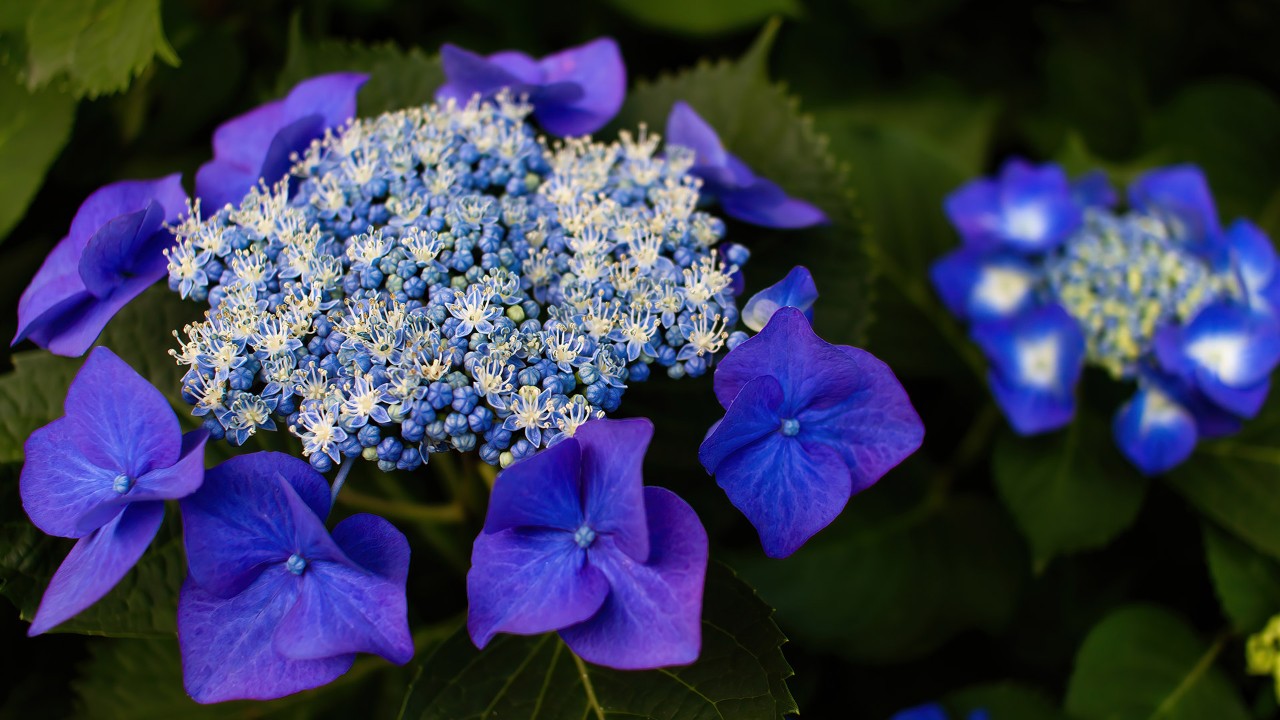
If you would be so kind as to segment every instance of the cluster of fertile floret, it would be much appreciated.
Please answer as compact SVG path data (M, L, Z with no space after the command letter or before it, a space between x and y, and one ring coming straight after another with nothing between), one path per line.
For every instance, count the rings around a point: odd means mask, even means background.
M301 438L312 465L323 472L345 456L376 460L384 470L415 468L432 452L475 450L488 463L507 465L617 407L627 382L647 379L654 362L672 377L703 375L721 350L746 338L726 331L737 322L735 274L748 255L739 245L720 246L724 223L697 209L700 182L689 174L693 153L675 146L656 156L659 139L643 131L607 145L576 138L549 147L525 122L530 107L503 97L497 103L432 105L356 121L314 143L285 179L201 219L198 206L177 229L178 244L169 254L170 286L185 297L210 302L206 320L186 327L175 357L188 368L183 393L211 432L237 443L280 422Z

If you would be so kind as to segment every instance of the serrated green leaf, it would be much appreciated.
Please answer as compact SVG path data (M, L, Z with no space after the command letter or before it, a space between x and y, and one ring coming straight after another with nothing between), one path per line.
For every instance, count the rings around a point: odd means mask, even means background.
M42 184L46 173L68 140L74 117L75 99L52 88L29 92L7 72L0 68L0 107L7 109L0 116L0 166L5 169L0 174L0 241L21 219Z
M1217 594L1225 614L1240 633L1245 635L1260 631L1272 616L1280 613L1280 563L1259 553L1247 545L1207 523L1204 528L1204 539L1207 562Z
M1245 720L1249 717L1235 689L1214 663L1223 647L1225 637L1210 645L1199 639L1183 621L1164 609L1149 605L1131 605L1114 611L1092 629L1078 652L1065 703L1068 714L1079 720L1148 720L1155 717L1164 720Z
M867 249L867 237L852 189L847 164L828 150L828 138L815 130L812 118L803 114L784 86L769 81L765 65L778 25L772 21L743 57L736 61L703 62L693 69L637 84L624 105L617 124L628 129L644 123L653 128L663 128L674 101L685 100L716 130L725 146L760 174L780 184L788 193L815 203L833 220L830 226L799 231L771 232L736 226L728 239L748 245L754 255L745 270L749 285L759 288L777 281L793 265L804 264L812 271L822 296L815 311L817 329L828 341L863 345L871 319L871 283L874 273Z
M27 20L26 35L28 48L27 77L28 87L38 88L61 76L67 76L76 95L97 96L121 91L158 56L171 65L178 65L178 57L165 38L161 21L159 0L37 0Z
M1147 481L1129 466L1114 448L1108 423L1095 413L1081 412L1065 430L1033 438L1021 438L1006 430L997 441L993 459L993 478L1001 498L1030 542L1034 561L1041 566L1056 556L1104 546L1131 525L1137 516L1146 493Z
M201 310L197 304L184 302L161 284L149 289L122 309L104 330L96 343L111 349L158 389L179 404L178 396L182 371L167 351L177 344L171 333L200 316ZM18 353L13 356L14 370L0 377L0 463L22 460L22 445L32 431L61 416L66 392L83 362L83 358L64 358L39 350ZM187 412L180 412L179 417L191 425Z
M985 711L989 720L1064 720L1064 716L1055 703L1040 691L1012 682L1003 682L970 687L950 694L946 699L946 705L955 711L955 717L968 717L969 713L979 710Z
M358 95L358 114L363 117L375 116L381 113L431 103L435 92L444 82L443 69L437 56L427 56L419 47L403 51L393 43L367 45L330 40L310 42L302 38L296 15L290 29L289 48L285 65L277 82L277 93L282 95L300 81L321 74L342 71L355 71L368 73L370 77Z
M1272 401L1256 419L1246 422L1241 432L1229 438L1201 442L1190 459L1165 477L1168 483L1202 513L1221 527L1272 557L1280 560L1280 485L1275 480L1280 467L1280 403Z
M706 35L726 32L755 25L775 15L797 16L803 13L803 8L798 0L709 0L693 3L682 0L609 0L611 5L631 18L649 26L666 30L695 35Z
M979 376L985 376L982 359L957 322L947 314L928 282L928 266L959 243L942 210L944 197L981 170L979 165L964 165L985 154L995 112L988 106L955 106L945 114L957 121L948 127L937 126L930 102L914 110L901 102L895 106L855 106L827 111L818 116L818 126L831 137L832 148L842 156L853 159L852 180L858 191L873 241L868 245L879 273L876 285L876 312L884 321L876 323L871 332L871 348L900 373L927 376L962 373L966 362Z
M713 718L778 718L798 711L785 683L792 671L779 649L785 640L770 618L772 611L727 568L714 562L708 569L701 656L693 665L640 672L620 672L579 661L555 633L529 637L501 635L482 651L477 651L463 628L423 661L417 677L408 689L400 717L449 720L489 717L588 718L660 718L674 720Z
M785 631L799 640L807 650L833 652L857 662L897 662L923 656L959 632L972 628L998 632L1010 619L1026 568L1016 535L995 505L978 497L928 495L908 507L898 507L879 486L853 499L842 516L783 563L752 555L736 561L740 571L777 610ZM910 479L899 476L895 484Z

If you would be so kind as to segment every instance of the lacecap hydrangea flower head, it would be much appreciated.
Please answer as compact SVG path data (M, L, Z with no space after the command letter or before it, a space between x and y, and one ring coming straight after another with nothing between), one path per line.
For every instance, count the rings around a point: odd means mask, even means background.
M1135 392L1116 412L1112 430L1120 450L1140 470L1151 475L1172 469L1189 456L1199 439L1232 434L1259 411L1270 389L1269 375L1280 361L1280 279L1274 247L1258 226L1241 218L1223 229L1204 175L1192 165L1151 170L1130 183L1126 207L1118 210L1116 195L1099 172L1071 181L1060 167L1010 160L997 178L973 180L947 198L946 211L963 245L934 264L930 276L950 312L970 324L972 336L991 363L989 381L995 399L1016 432L1027 435L1055 430L1071 422L1076 410L1076 386L1085 365L1096 366Z

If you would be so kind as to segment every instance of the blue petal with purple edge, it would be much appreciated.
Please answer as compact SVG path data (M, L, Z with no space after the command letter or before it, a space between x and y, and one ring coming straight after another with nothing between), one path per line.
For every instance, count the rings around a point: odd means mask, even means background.
M486 533L495 533L505 529L523 527L544 527L573 532L582 524L581 447L576 439L569 438L553 446L512 464L497 475L490 498L484 529Z
M1142 174L1131 183L1128 191L1130 203L1138 210L1157 213L1175 219L1181 226L1179 236L1201 245L1208 244L1217 239L1219 232L1219 223L1216 207L1207 182L1201 170L1193 165L1181 165L1152 170Z
M1218 303L1203 309L1181 332L1181 354L1194 370L1204 389L1208 392L1207 383L1237 389L1243 389L1255 386L1269 376L1280 361L1280 327L1273 319L1260 317L1243 306Z
M137 562L150 544L163 521L164 507L163 502L142 502L130 504L104 525L78 541L51 579L28 631L29 636L39 635L73 617L105 596Z
M1117 445L1130 462L1146 475L1153 475L1165 472L1180 464L1188 458L1194 449L1198 438L1196 419L1190 411L1160 389L1147 385L1140 388L1134 396L1117 411L1113 421L1113 432Z
M1012 426L1019 434L1030 435L1058 428L1070 422L1075 410L1075 387L1083 369L1085 341L1077 322L1058 305L1051 304L1010 320L979 325L973 328L971 335L993 365L989 378L994 396Z
M813 318L813 306L818 297L818 292L811 273L804 266L797 266L790 271L784 279L752 296L745 305L741 314L743 323L753 331L760 331L779 307L793 307L801 310L810 322Z
M990 249L999 246L1001 242L1000 233L1002 222L999 187L994 181L984 178L979 178L966 183L945 198L944 209L951 223L965 244L980 249Z
M204 479L204 448L209 436L207 430L202 429L185 434L182 439L182 454L172 466L155 469L136 479L130 478L125 489L121 489L121 480L118 475L112 478L111 485L114 497L108 496L106 500L80 516L76 524L77 529L83 532L102 526L119 512L121 507L130 503L183 498L197 491Z
M1272 288L1280 285L1277 269L1277 259L1274 246L1262 229L1246 219L1240 219L1231 224L1224 233L1223 238L1230 251L1230 257L1248 296L1250 306L1256 311L1274 315L1280 308L1275 305Z
M70 386L65 402L69 424L75 438L75 447L91 462L100 467L122 473L135 480L154 469L172 466L181 454L182 434L176 415L164 396L146 380L107 348L100 347L93 350Z
M411 660L414 650L408 624L405 590L410 550L406 538L385 519L362 513L346 519L334 528L333 539L344 551L355 551L352 565L320 560L309 562L299 579L301 586L297 603L285 616L274 636L275 649L283 656L295 660L321 659L353 652L375 653L398 665ZM372 566L364 565L357 557L362 555Z
M441 50L442 63L447 82L436 91L436 100L452 99L463 105L474 95L490 98L505 87L518 96L524 95L533 107L533 116L548 133L562 137L590 134L607 124L621 108L626 86L626 72L618 46L611 38L602 38L535 60L522 53L507 51L485 57L446 43Z
M857 385L855 364L842 352L816 335L801 310L788 307L775 312L763 330L734 349L718 364L714 378L714 391L722 407L728 408L737 394L747 382L761 375L769 375L777 379L783 390L784 401L781 411L786 413L809 407L822 407L835 404L847 398Z
M160 221L173 223L185 209L186 198L179 173L156 180L116 182L94 192L79 208L68 235L55 246L22 295L18 308L19 321L13 344L27 338L58 355L80 356L90 347L112 315L165 274L166 260L161 252L173 241L171 236L147 209L158 204Z
M355 73L334 73L303 80L284 98L266 103L224 123L216 129L213 137L214 159L201 166L196 177L196 191L206 209L211 212L229 203L236 205L244 195L263 178L269 183L277 182L288 168L287 159L292 152L301 153L327 129L337 127L354 116L356 108L356 95L369 76Z
M327 514L330 500L328 485L304 460L280 453L260 452L235 457L208 471L204 483L198 492L180 501L190 577L209 592L221 597L233 597L254 581L267 564L283 564L297 549L299 539L314 539L324 531L321 518ZM326 558L341 557L341 551L320 541Z
M676 495L662 488L646 487L644 492L651 551L647 562L641 563L612 545L608 536L599 540L601 551L592 553L592 560L609 580L610 591L599 611L585 621L561 630L560 635L571 650L588 662L618 669L646 669L692 663L700 653L702 600L708 556L708 538L694 510Z
M1039 168L1014 158L1004 165L1000 176L1001 234L1004 246L1026 253L1038 253L1052 250L1079 227L1083 219L1082 210L1071 195L1070 185L1064 172L1057 165L1047 164Z
M649 538L644 501L643 460L653 433L653 424L646 418L626 419L594 419L579 427L574 436L581 449L581 479L584 522L597 534L608 534L618 548L642 563L649 555Z
M1099 170L1094 170L1077 177L1071 184L1071 194L1074 201L1083 207L1112 208L1118 203L1119 199L1117 192L1112 185L1106 172Z
M673 105L667 119L665 128L667 144L683 146L695 152L695 163L691 171L707 180L723 185L733 184L733 177L731 172L711 173L709 178L707 172L713 170L727 171L729 156L714 129L684 101L677 101Z
M203 589L189 575L180 592L177 619L185 689L198 703L211 703L237 699L271 699L327 684L346 672L354 661L354 653L314 660L292 660L284 657L274 649L273 636L298 598L298 578L281 564L263 571L242 592L229 598L222 598Z
M808 202L788 196L782 188L773 181L757 176L753 183L743 188L720 191L719 200L724 212L731 217L757 226L781 229L799 229L828 223L828 218L820 209Z
M723 418L711 429L699 448L699 460L709 474L714 474L727 457L771 434L780 432L783 419L779 412L783 399L783 389L776 379L767 374L751 379L738 393Z
M1022 258L1008 254L963 247L944 256L934 263L930 270L930 277L937 292L953 315L963 320L980 323L1010 318L1023 312L1036 302L1034 289L1038 278L1038 272Z
M86 526L84 519L109 503L115 512L119 512L118 494L113 488L118 472L100 467L88 461L81 453L67 450L74 447L75 434L66 418L61 418L33 432L24 445L25 460L20 476L20 493L25 511L35 525L49 535L78 538L89 534L95 528Z
M798 416L800 440L820 442L840 453L852 473L852 493L856 494L867 488L917 450L923 442L925 429L905 390L888 365L864 350L849 346L837 346L856 363L858 386L846 400L839 404L822 410L802 412Z
M571 532L557 529L531 528L512 528L493 533L483 532L476 538L473 548L471 570L467 574L468 629L474 644L483 649L496 633L535 634L559 629L589 618L597 612L609 592L609 584L604 575L588 561L588 552L579 546Z
M835 450L823 444L775 433L767 435L729 455L717 466L716 480L734 505L745 515L758 532L766 555L775 558L788 557L840 514L852 493L851 472L843 457Z

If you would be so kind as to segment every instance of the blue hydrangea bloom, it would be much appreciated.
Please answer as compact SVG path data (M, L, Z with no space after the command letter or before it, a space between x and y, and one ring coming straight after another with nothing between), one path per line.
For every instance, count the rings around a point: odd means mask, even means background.
M65 416L33 432L24 445L26 461L20 474L20 493L25 510L34 524L47 534L79 539L50 582L28 633L34 636L55 627L101 599L135 565L158 531L164 514L164 500L182 498L198 490L203 478L203 451L207 434L201 430L183 436L177 419L164 396L109 350L99 347L92 352L70 386L65 403Z
M900 711L889 720L948 720L948 714L942 704L932 703ZM979 709L971 711L967 716L965 720L989 720L989 714L984 710Z
M208 703L234 699L270 699L326 684L349 670L357 652L374 653L400 665L410 660L414 651L408 625L405 591L410 551L407 539L384 518L357 513L337 524L330 535L323 524L331 504L329 485L304 461L281 453L261 452L233 458L210 470L200 491L181 501L189 573L179 596L178 627L186 691L199 702Z
M287 173L295 160L294 155L302 153L328 130L338 127L355 116L357 93L369 76L356 73L334 73L304 80L293 88L286 97L266 103L227 121L216 129L213 138L214 158L200 167L196 176L196 193L206 209L215 210L229 203L237 204L244 195L261 181L273 184Z
M615 116L621 107L626 90L626 71L618 45L610 38L601 38L537 59L517 51L504 51L485 57L450 44L441 46L441 59L447 82L435 93L438 101L452 100L464 106L475 94L490 100L504 90L532 105L534 118L550 134L563 137L586 135L599 130Z
M204 218L197 212L175 229L180 242L169 255L170 287L185 297L210 304L206 320L185 327L175 358L187 367L182 394L213 435L239 444L257 432L281 427L298 436L312 465L323 473L345 458L362 457L386 471L415 469L435 451L475 451L487 463L505 465L543 448L588 420L618 409L625 388L660 369L673 378L702 375L715 366L739 317L734 278L749 252L723 242L724 223L697 208L699 195L688 152L657 154L658 137L623 132L614 144L573 139L548 147L526 120L531 108L502 92L492 100L421 107L356 121L308 148L285 183L253 189L238 203Z
M620 669L644 669L692 663L700 654L702 594L708 557L708 538L695 513L683 500L665 489L643 486L642 461L654 429L647 419L591 420L553 446L503 470L496 478L483 532L476 538L467 585L469 604L468 629L475 644L482 649L496 633L533 634L556 631L578 656L593 663Z
M166 274L165 249L173 243L173 237L164 224L174 222L186 207L187 198L178 173L158 180L117 182L103 187L88 197L74 216L68 235L56 245L22 295L18 307L18 329L12 344L28 339L59 355L80 356L89 348L109 321L122 307Z
M808 269L802 266L796 266L781 281L753 295L742 308L742 323L753 331L758 332L764 327L777 309L783 307L793 307L801 310L809 321L813 321L813 307L818 297L818 292L812 276Z
M681 146L693 151L695 156L692 173L702 179L704 192L717 199L726 215L747 223L772 228L801 228L825 223L829 221L822 211L808 202L788 196L782 188L774 182L755 174L746 164L726 150L714 129L685 102L679 101L673 105L666 123L667 141L669 145Z
M1075 412L1075 386L1085 364L1100 367L1115 378L1136 385L1134 397L1116 411L1112 432L1122 452L1145 474L1168 471L1187 458L1200 438L1228 435L1259 411L1269 391L1269 375L1280 362L1280 286L1274 245L1256 225L1240 219L1223 230L1206 180L1197 168L1185 165L1152 170L1136 178L1128 189L1129 209L1115 211L1116 195L1094 172L1070 184L1060 168L1010 161L998 180L976 180L948 197L947 209L965 245L937 261L931 269L932 282L951 313L972 324L971 334L992 363L990 382L995 398L1016 432L1028 435L1057 429L1071 422ZM1043 232L1018 234L1009 228L1038 226ZM1013 217L1023 211L1040 219L1033 221Z
M801 310L785 307L777 310L763 330L731 351L715 371L714 390L727 415L709 432L698 453L702 464L757 529L767 556L787 557L838 516L852 495L866 489L920 446L925 430L904 389L887 365L859 348L830 345L815 334Z

